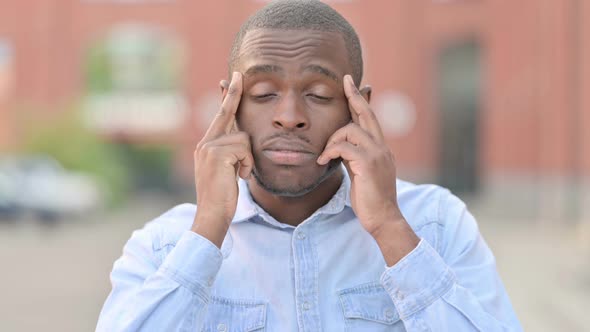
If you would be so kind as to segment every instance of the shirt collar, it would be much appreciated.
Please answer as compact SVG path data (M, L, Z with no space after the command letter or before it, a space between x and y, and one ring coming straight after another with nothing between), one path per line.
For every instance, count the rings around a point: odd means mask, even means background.
M236 210L232 223L237 223L247 221L256 216L260 216L266 221L273 223L278 222L273 218L261 207L253 200L246 181L240 178L238 182L239 192ZM351 207L350 196L350 179L344 166L342 166L343 180L338 190L326 205L323 206L315 212L307 219L311 219L320 214L339 214L346 206Z

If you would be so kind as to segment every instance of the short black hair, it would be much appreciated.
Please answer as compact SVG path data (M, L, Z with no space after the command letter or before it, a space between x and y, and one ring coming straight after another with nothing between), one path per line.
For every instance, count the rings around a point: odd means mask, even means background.
M317 0L278 0L270 3L250 16L242 25L233 42L230 54L229 65L230 75L239 57L240 48L244 37L249 31L259 29L302 30L314 30L326 32L334 32L339 33L343 37L348 54L348 59L353 71L352 76L357 85L361 82L363 74L363 65L362 52L360 42L356 32L349 22L331 7Z

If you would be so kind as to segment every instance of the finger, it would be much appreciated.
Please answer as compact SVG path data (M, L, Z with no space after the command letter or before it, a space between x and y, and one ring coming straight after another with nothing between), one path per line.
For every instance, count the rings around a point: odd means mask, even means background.
M229 146L237 146L247 152L249 156L242 160L238 160L240 163L240 177L245 179L249 177L253 167L253 163L252 150L249 135L243 131L222 136L214 140L204 142L202 145L200 142L196 149L200 156L204 156L206 158L208 154L214 151L213 153L219 153L218 148Z
M206 158L211 162L219 164L236 169L237 170L239 165L239 176L245 179L249 178L254 164L254 162L251 149L244 144L232 144L228 145L218 145L208 149Z
M245 144L250 145L250 139L249 135L245 132L241 131L237 132L231 133L230 134L224 135L214 140L207 141L211 146L220 145L241 144Z
M216 146L236 144L243 144L250 148L250 139L248 134L242 131L243 132L236 132L226 135L220 137L213 140L202 140L197 146L196 150L200 151L204 149L209 149Z
M242 179L249 179L251 176L254 165L254 160L251 151L243 156L245 157L241 159L240 160L240 165L239 169L238 174Z
M242 74L239 72L234 72L232 76L232 81L228 87L226 95L222 103L221 110L224 110L225 103L228 103L227 110L230 114L230 119L225 128L225 134L238 130L232 130L235 129L236 115L241 100L243 89L243 83Z
M231 133L235 133L239 131L237 126L237 122L234 116L234 121L232 123L231 127L229 131Z
M360 93L350 75L345 75L344 80L344 88L345 94L348 100L349 109L354 120L354 115L358 116L358 123L362 129L366 130L369 134L379 141L383 141L383 134L381 128L375 115L370 108L367 102Z
M226 80L221 80L220 83L220 88L222 89L222 93L229 88L229 84L231 84Z
M326 147L328 147L334 144L344 141L348 142L356 146L362 146L366 148L373 146L375 143L372 137L357 124L351 123L339 129L331 135L327 142Z
M226 96L229 88L230 83L226 80L221 80L220 83L220 87L222 91L222 103ZM234 119L230 132L236 132L238 131L237 129L236 122Z
M221 101L223 104L223 99L224 101L226 94L227 89L228 91L229 85L230 83L226 80L221 80L219 84L222 93L222 97Z
M240 72L234 72L225 97L220 108L220 111L217 113L205 135L206 138L214 138L229 133L235 119L235 115L241 98L242 90L242 77Z
M353 161L360 160L364 158L364 154L360 148L348 142L340 142L332 145L326 148L321 154L317 160L318 164L323 165L327 164L331 160L341 158L347 162Z
M347 104L348 104L349 113L351 114L352 122L353 123L360 125L360 122L358 114L354 110L351 105L349 101Z

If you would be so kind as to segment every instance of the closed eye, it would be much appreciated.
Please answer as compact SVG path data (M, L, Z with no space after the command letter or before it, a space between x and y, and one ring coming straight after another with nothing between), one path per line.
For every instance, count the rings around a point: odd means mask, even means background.
M274 93L266 93L268 94L255 95L251 96L257 101L265 101L272 98L276 96L276 94Z
M316 94L308 94L307 96L311 97L312 98L316 99L320 101L329 101L333 99L332 97L321 96Z

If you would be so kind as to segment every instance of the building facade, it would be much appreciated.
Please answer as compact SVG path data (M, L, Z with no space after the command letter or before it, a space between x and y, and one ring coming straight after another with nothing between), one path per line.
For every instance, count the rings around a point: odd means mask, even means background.
M513 2L494 0L341 0L328 1L354 25L361 39L365 60L364 82L373 86L373 106L380 119L396 157L401 176L416 181L435 181L459 192L476 193L485 200L488 209L493 213L499 208L532 211L540 217L585 218L583 206L590 204L590 3L583 0L524 0ZM193 1L189 0L28 0L16 1L0 0L0 147L18 147L20 134L15 122L22 107L37 109L41 112L58 112L71 102L79 101L88 123L113 140L164 142L176 148L176 169L180 177L192 183L192 151L220 103L219 80L227 77L227 57L234 34L247 16L266 2L254 0Z

